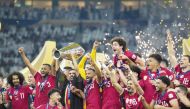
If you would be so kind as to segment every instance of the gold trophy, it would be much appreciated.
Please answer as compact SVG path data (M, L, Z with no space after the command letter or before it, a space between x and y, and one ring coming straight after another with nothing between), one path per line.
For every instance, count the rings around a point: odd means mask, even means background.
M66 59L71 60L71 55L69 54L74 54L75 59L78 59L84 54L85 50L77 43L69 43L68 45L58 50L55 50L54 53L54 58L56 59L63 60L61 59Z

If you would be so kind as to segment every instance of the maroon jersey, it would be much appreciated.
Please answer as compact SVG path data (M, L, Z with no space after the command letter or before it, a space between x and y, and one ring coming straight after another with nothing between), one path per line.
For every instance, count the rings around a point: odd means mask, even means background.
M180 84L182 84L188 88L190 88L190 70L186 72L183 72L182 69L181 70L179 63L175 68L176 75L176 79L179 80Z
M85 85L85 89L84 89L86 100L86 109L101 109L101 99L100 95L99 86L96 80L93 80L92 82Z
M132 52L128 50L127 49L124 53L124 55L126 55L129 59L135 63L135 62L137 58L137 56ZM115 55L113 59L115 67L117 64L118 59L119 60L117 55ZM124 60L123 63L126 63Z
M151 102L156 91L156 87L153 85L152 84L150 81L151 80L145 80L141 79L139 82L140 85L144 92L144 95L143 95L147 102L150 103Z
M110 80L111 79L104 79L103 82L103 88L102 103L102 109L121 109L120 96L119 94L113 86Z
M56 106L53 106L55 107L48 105L50 104L44 104L39 106L35 109L60 109ZM61 108L64 109L64 108L65 107Z
M34 91L28 87L30 86L20 86L17 88L12 87L7 90L6 100L7 99L9 101L11 101L12 109L29 109L28 106L29 106L28 103L28 98L31 93L32 95L32 91Z
M186 72L181 72L176 75L176 79L180 81L180 84L182 84L188 88L190 88L190 70Z
M161 105L167 107L171 107L170 101L176 99L177 101L177 97L175 93L176 92L171 91L167 92L166 90L164 93L156 92L155 97L154 95L154 99L156 103L156 104Z
M181 64L179 64L177 65L176 65L174 69L175 69L175 73L177 74L183 71L181 70L180 65Z
M43 79L40 73L38 72L37 72L34 77L36 82L36 95L34 101L34 107L37 107L43 104L46 104L48 101L48 93L51 89L55 88L55 80L56 80L55 76L49 75L47 76Z
M141 101L139 101L138 97L139 97L138 93L132 94L134 95L129 95L128 91L126 90L125 89L123 93L125 102L126 109L142 109L142 105Z
M141 72L140 77L141 79L146 80L153 80L161 76L165 76L168 77L172 82L174 79L174 74L170 71L168 69L160 67L162 68L159 69L155 72L151 72L151 71L147 69Z

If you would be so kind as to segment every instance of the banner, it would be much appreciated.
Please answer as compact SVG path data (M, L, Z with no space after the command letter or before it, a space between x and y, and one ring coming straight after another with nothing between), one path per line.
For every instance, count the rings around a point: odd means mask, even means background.
M183 55L190 55L190 37L187 39L183 39L182 48L183 46Z

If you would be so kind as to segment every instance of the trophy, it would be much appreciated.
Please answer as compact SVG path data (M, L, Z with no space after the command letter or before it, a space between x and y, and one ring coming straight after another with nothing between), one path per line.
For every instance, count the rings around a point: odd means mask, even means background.
M55 50L54 53L54 58L57 59L61 60L64 59L71 60L72 59L70 54L73 54L76 60L77 59L78 59L84 54L85 50L77 43L69 43L68 45L58 50Z

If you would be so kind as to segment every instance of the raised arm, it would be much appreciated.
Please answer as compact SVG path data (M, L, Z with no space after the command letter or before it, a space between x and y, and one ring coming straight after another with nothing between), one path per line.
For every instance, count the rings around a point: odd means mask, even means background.
M172 39L172 35L170 31L170 30L165 31L167 32L167 47L169 59L173 68L174 67L177 65L177 59L175 55L174 45L174 41Z
M137 89L137 91L139 95L143 95L144 93L143 89L142 89L137 80L137 78L135 78L134 74L131 70L129 73L131 76L131 78L134 84Z
M76 59L72 53L71 55L72 60L74 67L74 68L76 71L77 78L79 76L79 72L78 65Z
M92 49L91 54L90 54L93 60L96 60L96 50L100 43L97 41L96 40L93 44L93 48Z
M87 59L87 57L88 56L84 55L78 65L78 69L81 76L85 81L86 79L86 75L84 67L85 67L85 63ZM96 60L96 50L99 44L96 40L93 45L93 46L92 50L90 54L93 60Z
M121 69L117 69L118 72L121 80L127 87L127 81L128 81L123 72Z
M59 59L55 59L54 56L51 57L53 57L53 60L51 65L52 67L52 75L56 75L56 74L58 71L60 67L60 62L63 60L60 61ZM52 51L52 55L53 55L54 55L54 52L58 49L54 48Z
M117 72L114 70L111 72L109 72L111 79L110 77L111 81L111 82L114 87L120 95L122 95L124 91L124 90L117 81L115 73Z
M135 62L139 67L139 68L144 69L145 67L145 63L142 58L141 58L137 56L137 58Z
M35 75L37 71L31 64L29 60L26 56L23 48L21 46L18 50L18 51L20 54L25 64L28 68L32 75Z
M124 91L124 90L119 84L117 81L116 74L115 75L116 71L114 69L111 71L109 70L107 66L103 64L103 67L109 75L111 80L111 82L114 87L120 95L122 95Z
M97 76L98 82L102 81L101 80L101 71L97 65L97 64L94 59L93 60L91 56L90 60L91 58L91 63L94 68L95 68L95 72Z
M137 91L139 95L143 95L144 93L143 89L141 87L138 82L136 77L135 77L133 72L131 70L129 66L125 65L126 68L128 68L129 73L134 84L137 89Z
M59 60L53 59L51 66L52 67L51 72L52 75L56 76L56 74L58 71L60 67L60 65Z
M84 80L86 80L86 76L85 69L84 70L85 63L87 59L86 55L84 55L78 65L78 69L81 76Z

